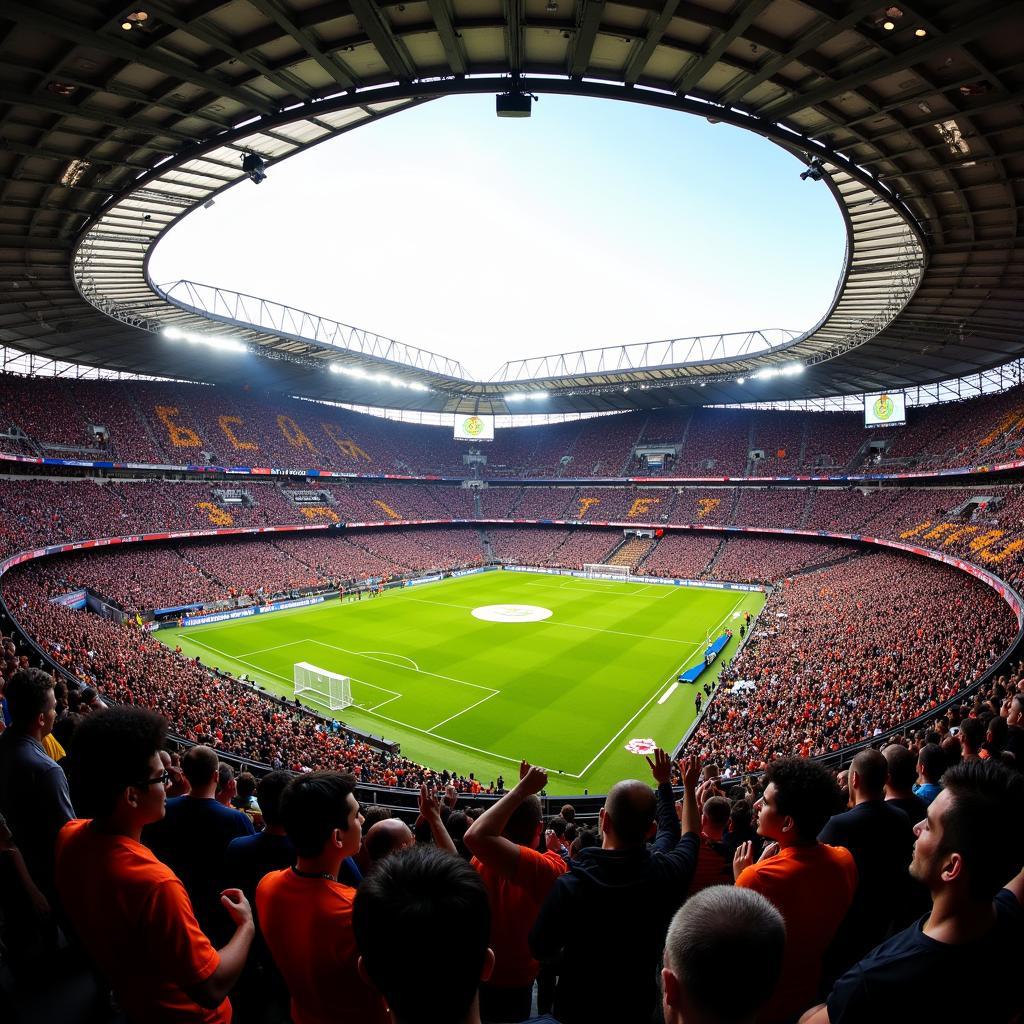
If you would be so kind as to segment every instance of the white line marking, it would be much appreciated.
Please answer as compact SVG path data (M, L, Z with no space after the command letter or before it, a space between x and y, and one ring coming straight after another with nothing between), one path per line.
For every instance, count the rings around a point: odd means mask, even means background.
M372 714L379 708L398 699L404 695L398 694L375 705L371 708L363 708L362 710Z
M659 699L657 704L663 705L671 696L677 688L679 684L677 679Z
M383 660L379 658L357 652L321 641L315 640L309 640L308 642L357 656L361 656L388 665L393 668L405 671L415 671L419 674L438 678L494 693L501 692L494 688L477 684L456 678L419 669L412 670Z
M395 653L383 651L364 651L355 653L360 656L382 655L386 657L395 658L409 663L415 671L420 672L418 664L412 659L402 655Z
M693 647L699 646L700 640L695 643L685 640L628 632L561 621L554 617L541 621L535 624L576 629L617 635L657 642L665 642ZM420 599L409 599L418 603L434 604L469 611L473 611L473 606L459 605Z
M281 644L275 646L247 652L237 657L250 657L254 655L268 652L284 648L305 642L304 640L300 640ZM180 636L183 634L177 634Z
M579 774L570 776L577 779L582 778L596 762L632 723L637 718L643 713L654 700L665 686L677 676L686 664L686 659L680 665L669 677L662 682L652 695L632 717L627 721L611 739L586 766ZM729 615L744 599L746 595L742 595L722 620L718 628L727 620Z
M496 691L487 695L472 704L468 707L452 715L426 730L428 733L432 733L441 726L466 713L479 705L492 698L500 691Z

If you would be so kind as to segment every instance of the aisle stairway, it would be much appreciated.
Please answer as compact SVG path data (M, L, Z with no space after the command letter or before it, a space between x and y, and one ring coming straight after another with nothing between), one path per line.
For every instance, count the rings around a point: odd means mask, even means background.
M656 543L655 538L630 537L620 544L608 560L608 564L629 566L631 572L635 571L640 564L647 556Z

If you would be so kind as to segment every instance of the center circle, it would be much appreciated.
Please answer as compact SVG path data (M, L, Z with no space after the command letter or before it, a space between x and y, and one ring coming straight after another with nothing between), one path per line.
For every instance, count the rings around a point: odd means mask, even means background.
M479 607L472 610L472 615L481 620L493 622L535 622L545 620L552 615L552 610L538 606L515 604L498 604Z

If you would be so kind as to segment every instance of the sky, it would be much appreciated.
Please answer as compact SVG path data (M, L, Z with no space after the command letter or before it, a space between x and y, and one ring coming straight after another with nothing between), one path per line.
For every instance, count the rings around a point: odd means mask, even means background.
M259 187L246 180L182 220L158 245L149 264L152 279L161 286L181 278L257 295L458 359L476 379L488 379L505 360L611 345L761 328L807 329L828 309L842 268L845 236L841 215L825 183L800 180L801 163L758 135L688 115L620 102L541 95L529 120L498 119L492 95L444 98L372 123L269 168Z

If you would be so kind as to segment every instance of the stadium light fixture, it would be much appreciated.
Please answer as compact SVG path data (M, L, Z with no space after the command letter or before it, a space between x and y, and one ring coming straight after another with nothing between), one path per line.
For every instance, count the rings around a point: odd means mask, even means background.
M546 400L549 396L549 392L545 391L538 391L534 392L530 392L527 396L530 400Z
M736 381L737 384L741 385L745 384L746 380L744 377L739 377Z
M249 152L242 155L242 168L244 173L257 185L266 179L266 162L256 153Z
M928 34L926 29L922 27L918 27L914 33L917 38L925 38Z
M887 20L882 23L882 28L886 31L893 31L896 27L895 23L891 20Z
M816 156L811 156L806 169L800 175L801 180L821 181L824 173L820 159Z
M163 328L162 334L166 339L181 341L194 345L204 345L219 351L238 353L243 353L247 351L246 345L239 341L228 337L200 334L181 330L175 327Z

